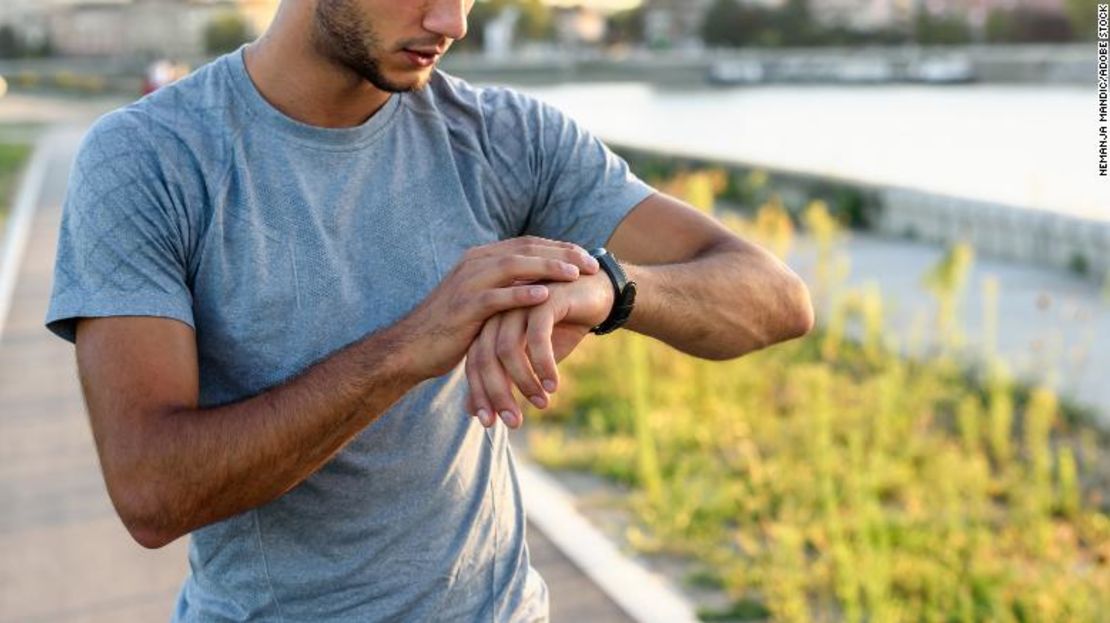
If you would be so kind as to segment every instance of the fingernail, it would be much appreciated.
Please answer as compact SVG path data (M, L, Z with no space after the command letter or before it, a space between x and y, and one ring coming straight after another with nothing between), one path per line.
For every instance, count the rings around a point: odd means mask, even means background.
M550 379L545 379L542 384L545 390L550 393L555 391L556 385L554 381Z
M480 408L477 413L477 418L481 421L483 425L488 426L489 424L489 413L485 408Z
M543 397L537 395L529 396L529 400L537 407L541 409L545 407L546 403Z
M501 418L506 425L511 425L513 422L514 416L512 412L508 410L502 410L500 413Z
M542 286L530 287L529 294L535 298L539 298L543 296L546 290L546 288Z
M579 270L577 266L570 264L564 264L563 268L563 272L569 276L576 276L579 274Z

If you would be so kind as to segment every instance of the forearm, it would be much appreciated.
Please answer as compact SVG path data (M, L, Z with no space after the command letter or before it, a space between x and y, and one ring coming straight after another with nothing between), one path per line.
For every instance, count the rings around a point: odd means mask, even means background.
M130 501L129 508L137 514L128 526L142 544L156 548L194 529L269 502L300 483L335 455L353 436L368 426L420 380L407 372L402 336L392 328L377 332L337 352L283 384L238 403L208 409L185 409L153 416L140 437L142 446L129 453L133 461L124 463L135 481L127 490L146 499Z
M813 324L813 310L804 284L786 265L765 250L746 242L719 245L708 249L687 262L645 266L623 264L628 277L637 283L637 298L626 328L655 338L693 356L716 360L730 359L807 333Z

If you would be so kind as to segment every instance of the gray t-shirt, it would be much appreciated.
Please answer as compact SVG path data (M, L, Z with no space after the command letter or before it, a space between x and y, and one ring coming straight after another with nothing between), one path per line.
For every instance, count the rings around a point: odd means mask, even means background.
M241 400L280 383L330 353L404 316L439 283L468 247L527 234L574 242L587 248L603 245L624 216L654 190L630 172L625 162L555 108L506 88L478 88L438 70L424 91L392 95L381 109L359 127L332 130L298 123L267 104L249 79L240 50L219 58L179 82L99 119L80 148L69 180L47 328L72 342L75 317L142 315L173 318L195 328L199 359L201 407ZM176 604L174 621L394 621L403 620L530 621L548 618L548 587L529 563L521 491L503 424L487 430L465 411L466 377L461 363L451 373L418 384L314 475L276 500L191 533L189 571Z

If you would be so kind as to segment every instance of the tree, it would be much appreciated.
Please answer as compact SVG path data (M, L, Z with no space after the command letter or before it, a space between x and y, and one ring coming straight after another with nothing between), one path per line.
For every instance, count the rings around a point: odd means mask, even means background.
M775 14L774 18L776 29L780 34L782 43L786 45L810 45L818 42L819 34L814 27L810 13L808 0L787 0Z
M232 51L253 39L245 19L237 13L231 12L225 12L214 17L206 26L204 32L204 46L207 53L211 55L217 55Z
M920 44L963 44L972 41L971 29L966 19L955 15L933 15L922 9L914 17L914 41Z
M554 38L555 30L551 9L540 0L513 0L503 3L507 5L515 5L521 12L520 19L517 23L519 33L525 38L535 40L550 40Z
M606 36L607 42L611 44L620 43L640 43L644 41L645 19L645 12L642 5L638 7L617 12L610 17Z
M17 58L23 56L24 48L22 38L12 25L7 24L0 26L0 58L5 59Z
M1086 40L1094 40L1096 32L1096 17L1097 5L1101 0L1064 0L1064 8L1072 30L1077 37Z
M555 31L551 10L539 0L477 0L467 17L467 35L452 46L456 49L481 50L484 46L484 31L487 24L496 18L505 9L511 6L519 10L519 18L515 24L516 39L553 40Z
M1064 15L1058 13L1023 7L1010 10L997 9L989 13L986 25L986 36L988 41L995 42L1021 43L1044 42L1066 42L1075 38L1071 23Z
M453 49L471 50L475 51L482 50L484 46L485 26L498 15L502 8L493 2L481 1L474 4L467 18L468 25L466 36L453 44Z
M761 44L775 45L778 34L771 26L772 18L771 12L759 7L743 6L735 0L716 0L707 12L702 27L702 37L707 45L716 46L739 47L744 45Z

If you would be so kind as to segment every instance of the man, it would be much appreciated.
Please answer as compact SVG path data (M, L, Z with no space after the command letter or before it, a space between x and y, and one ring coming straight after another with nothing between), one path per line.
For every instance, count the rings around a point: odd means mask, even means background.
M463 37L472 0L283 0L274 24L259 40L96 122L79 150L68 189L47 327L76 344L78 367L104 476L114 507L137 542L154 549L190 533L189 573L176 603L175 621L546 620L548 590L529 562L520 492L505 427L522 424L510 384L543 406L558 382L555 366L595 326L617 323L629 289L585 251L608 246L640 291L626 326L701 358L726 359L805 333L813 322L805 286L780 262L679 201L657 193L629 172L625 163L559 111L506 88L477 89L434 68L451 42Z

